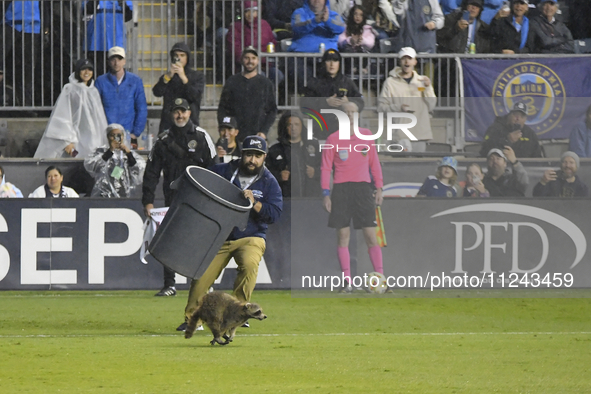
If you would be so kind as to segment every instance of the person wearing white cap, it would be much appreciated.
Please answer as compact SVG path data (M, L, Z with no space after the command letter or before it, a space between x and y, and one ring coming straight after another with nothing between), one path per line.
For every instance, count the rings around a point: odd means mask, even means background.
M492 148L502 149L506 146L511 146L518 158L529 158L542 157L542 153L538 138L534 131L526 123L528 116L528 106L523 102L516 102L509 113L504 116L498 116L493 123L487 130L484 139L480 153L484 158Z
M502 150L495 148L489 151L487 157L487 166L488 170L482 182L490 194L490 197L523 197L528 186L529 180L527 173L522 163L518 161L512 148L508 146ZM507 163L511 163L512 171L507 169Z
M126 53L124 48L116 46L109 49L108 56L108 60L110 72L102 75L97 78L95 85L99 91L107 119L108 123L117 123L122 125L125 129L127 133L131 133L131 148L137 148L137 138L144 130L147 120L147 105L143 83L142 79L138 76L125 70L126 60Z
M580 160L578 154L567 150L561 157L561 170L557 171L550 169L545 171L539 182L535 186L533 192L533 197L560 197L564 198L581 197L588 197L588 186L584 184L576 173L580 165Z
M430 120L430 112L434 110L437 100L431 81L427 76L419 75L414 69L417 63L416 52L411 46L400 49L399 56L399 66L390 71L389 76L384 83L378 102L378 111L383 113L390 112L406 112L414 114L417 119L417 125L408 130L422 143L412 143L412 149L416 151L424 150L426 146L424 142L433 138ZM409 138L398 129L396 136L398 140ZM402 119L394 123L408 123L408 120Z
M559 8L557 0L542 0L541 7L542 14L532 18L531 30L532 38L534 44L533 53L575 53L573 37L567 26L562 22L556 19L555 16Z

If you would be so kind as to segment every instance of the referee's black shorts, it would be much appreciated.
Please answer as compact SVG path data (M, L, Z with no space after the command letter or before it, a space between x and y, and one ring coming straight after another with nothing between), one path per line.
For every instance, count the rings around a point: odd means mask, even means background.
M347 182L334 185L331 195L331 211L329 217L328 227L339 229L344 228L349 226L352 218L354 228L359 229L367 227L376 227L375 204L374 189L370 183L362 182Z

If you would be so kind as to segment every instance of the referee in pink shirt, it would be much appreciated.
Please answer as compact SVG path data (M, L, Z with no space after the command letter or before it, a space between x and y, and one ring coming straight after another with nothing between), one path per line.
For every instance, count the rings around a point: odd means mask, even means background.
M322 149L321 182L324 197L323 201L324 207L329 213L328 226L337 230L337 253L343 274L349 283L344 286L341 292L348 293L352 292L349 248L350 234L350 223L352 218L354 229L362 229L374 271L383 273L382 252L377 240L375 229L377 225L375 211L376 205L381 205L383 198L382 194L383 180L382 171L377 152L377 147L371 146L374 141L365 141L358 138L353 132L354 122L354 115L358 110L357 104L349 101L340 107L349 117L351 128L351 140L340 140L338 131L331 134L324 145L334 147L330 149ZM334 165L333 191L330 191L330 177ZM370 130L359 128L360 134L372 134ZM372 180L374 185L377 190L372 187Z

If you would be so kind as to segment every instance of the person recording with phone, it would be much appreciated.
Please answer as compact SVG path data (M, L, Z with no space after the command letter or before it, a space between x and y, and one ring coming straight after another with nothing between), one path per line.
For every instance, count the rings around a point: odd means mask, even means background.
M96 181L91 193L91 197L115 198L131 197L133 191L137 186L141 185L145 168L145 160L138 154L132 151L126 146L124 137L125 131L122 125L113 123L107 126L106 130L108 142L108 146L98 147L94 153L86 158L84 162L84 166L86 170Z
M533 197L560 197L564 198L581 197L588 197L588 186L584 184L576 173L580 164L580 160L578 155L571 151L567 151L561 157L561 169L557 171L552 169L546 170L538 183L534 186L533 193Z
M220 137L216 144L216 149L218 157L218 161L221 163L227 163L233 160L239 159L241 156L241 151L240 146L236 141L239 131L237 127L237 123L234 117L228 116L230 117L224 117L219 125L218 130L220 134Z
M486 53L490 52L490 48L489 25L481 20L481 15L483 8L483 0L468 0L462 2L462 7L446 15L443 29L437 31L438 52L443 53Z
M486 132L480 153L481 157L486 157L489 151L494 148L502 149L506 146L510 146L513 150L517 158L529 158L542 157L541 147L537 135L526 123L528 116L528 106L523 102L516 102L509 114L502 116L498 116Z
M204 74L190 68L191 63L190 50L188 46L185 42L179 42L173 46L170 52L170 56L171 62L167 72L162 75L152 90L155 97L163 97L163 106L159 130L159 134L173 126L173 118L172 109L175 99L179 98L187 100L190 106L191 116L191 121L195 126L199 126L200 105L205 86L204 81Z

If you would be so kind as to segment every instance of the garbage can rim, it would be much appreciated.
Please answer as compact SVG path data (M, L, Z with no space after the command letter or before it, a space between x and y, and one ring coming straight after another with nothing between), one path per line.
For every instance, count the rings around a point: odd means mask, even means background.
M253 207L253 203L248 199L245 199L248 201L248 205L244 206L233 203L214 193L197 180L191 175L190 170L194 168L208 172L222 179L227 182L229 181L220 175L212 171L202 167L196 166L187 166L186 169L186 174L202 191L218 201L219 202L230 207L240 211L248 211ZM238 189L233 183L232 185Z

